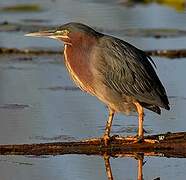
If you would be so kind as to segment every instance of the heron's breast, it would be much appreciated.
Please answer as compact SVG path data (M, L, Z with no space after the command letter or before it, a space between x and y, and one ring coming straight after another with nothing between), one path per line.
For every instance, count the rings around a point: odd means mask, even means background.
M91 71L89 62L89 58L87 54L81 50L77 48L78 49L72 49L74 48L68 45L65 45L64 52L65 64L68 70L70 75L78 87L82 88L81 89L90 93L93 94L94 90L93 85L93 76Z

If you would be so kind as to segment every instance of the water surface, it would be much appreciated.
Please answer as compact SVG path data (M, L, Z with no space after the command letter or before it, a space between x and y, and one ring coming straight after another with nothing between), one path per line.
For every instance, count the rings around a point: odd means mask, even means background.
M0 144L31 143L36 143L56 141L68 141L91 137L97 137L102 135L108 113L106 107L94 97L77 90L68 90L58 87L74 87L63 64L63 56L53 56L27 57L11 56L5 55L0 57L0 117L1 121L0 136ZM186 16L185 11L179 12L172 8L156 4L142 5L138 5L130 7L126 7L117 2L111 1L107 2L91 1L59 0L51 1L47 0L44 4L41 0L32 2L41 5L42 11L33 13L29 12L9 13L11 12L0 12L1 22L6 21L26 24L31 23L26 19L41 20L37 24L51 25L62 24L71 21L76 21L85 23L123 39L142 49L177 49L186 47L186 36L178 37L157 38L151 37L136 37L126 36L121 30L127 28L136 29L140 28L145 29L175 29L186 30ZM27 180L51 179L80 180L107 179L105 172L104 162L102 157L97 156L75 155L67 155L63 156L32 157L16 156L0 156L0 169L1 179L6 180L12 179L16 180L29 179ZM144 127L149 134L164 133L168 131L174 132L186 130L186 113L185 109L186 103L186 89L185 76L186 58L171 60L167 58L163 58L153 57L157 67L157 72L167 91L169 97L171 109L170 111L162 110L161 117L147 110L145 118ZM146 163L143 168L144 172L144 179L150 180L154 178L159 177L164 180L181 180L185 179L186 163L186 159L174 159L145 157ZM9 47L26 48L30 47L43 48L62 49L62 44L53 40L32 38L23 36L25 32L20 31L16 32L0 32L0 46ZM111 165L115 179L137 179L137 161L133 158L111 158ZM113 132L122 135L132 135L136 133L137 127L137 117L127 117L119 114L115 118L113 125ZM15 5L18 1L10 0L0 2L1 6ZM22 4L30 1L22 0Z

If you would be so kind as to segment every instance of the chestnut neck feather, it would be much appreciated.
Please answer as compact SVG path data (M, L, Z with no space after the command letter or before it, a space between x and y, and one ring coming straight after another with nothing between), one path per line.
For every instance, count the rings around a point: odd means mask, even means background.
M71 38L71 42L65 45L65 53L64 51L65 57L65 63L69 72L76 84L84 90L91 93L94 91L92 86L93 80L93 76L90 67L91 55L91 51L94 46L96 42L96 39L92 37L84 35L83 37L81 34L76 34Z

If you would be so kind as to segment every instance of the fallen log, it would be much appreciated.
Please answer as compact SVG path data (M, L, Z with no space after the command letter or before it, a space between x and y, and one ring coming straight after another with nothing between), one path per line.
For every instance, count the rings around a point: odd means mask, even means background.
M66 142L42 143L38 144L18 144L4 145L0 145L0 154L3 155L52 155L75 154L99 155L102 155L106 153L113 157L122 156L133 154L143 153L149 156L155 156L178 157L186 157L186 132L181 132L173 133L167 132L169 133L147 136L144 138L151 140L155 140L155 143L141 142L134 143L134 142L130 140L130 137L124 137L112 136L109 146L105 146L101 138L97 138L84 140L80 141Z

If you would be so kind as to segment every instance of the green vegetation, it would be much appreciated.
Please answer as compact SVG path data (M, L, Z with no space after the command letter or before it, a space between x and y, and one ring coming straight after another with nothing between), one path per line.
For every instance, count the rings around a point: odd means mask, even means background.
M37 4L17 4L19 5L8 6L1 8L1 11L12 12L37 12L42 11L42 8Z

